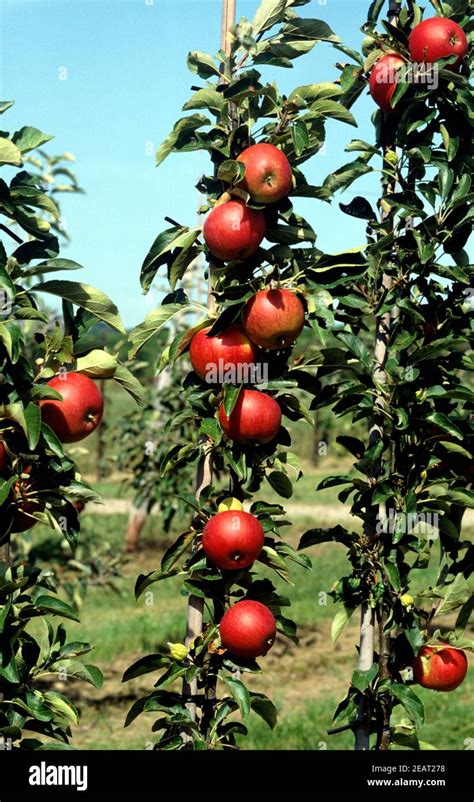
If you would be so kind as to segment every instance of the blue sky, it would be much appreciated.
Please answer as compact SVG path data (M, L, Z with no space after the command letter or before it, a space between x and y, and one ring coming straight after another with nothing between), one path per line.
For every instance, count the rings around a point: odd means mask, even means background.
M46 148L51 154L69 150L77 157L76 172L88 195L63 196L63 211L73 242L62 254L80 262L86 269L72 276L101 288L114 299L127 326L136 325L157 302L157 295L145 298L138 283L141 263L156 235L168 225L163 219L165 214L185 224L195 225L198 198L194 186L201 173L210 171L207 154L174 154L157 169L153 154L178 117L191 89L200 80L186 69L186 59L189 49L215 53L219 45L221 0L4 0L0 4L0 63L1 99L15 99L16 105L2 117L2 126L12 131L28 123L56 136ZM319 184L328 173L352 157L343 150L351 138L374 139L370 118L375 106L366 95L356 105L359 129L337 122L328 122L326 152L309 162L305 173L312 182ZM318 235L318 247L332 253L364 243L364 223L344 215L340 210L317 201L300 202L296 208L308 217ZM359 30L367 13L368 0L315 0L298 10L300 14L325 20L348 46L359 47L362 36ZM300 84L333 80L340 74L333 64L346 56L321 42L291 70L276 68L271 73L285 92ZM376 175L358 182L354 191L346 193L345 202L360 193L374 200L378 188ZM258 0L237 0L237 14L252 19Z

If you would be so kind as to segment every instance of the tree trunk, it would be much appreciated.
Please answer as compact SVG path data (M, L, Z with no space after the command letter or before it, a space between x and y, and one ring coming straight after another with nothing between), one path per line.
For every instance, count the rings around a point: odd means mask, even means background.
M130 553L138 551L141 533L148 517L149 500L145 500L141 505L132 504L129 515L125 539L125 552ZM171 377L169 371L165 370L157 377L155 384L155 390L154 407L158 412L160 407L160 392L171 384ZM152 441L157 438L156 422L150 432L150 437Z
M375 326L374 371L374 383L379 383L383 386L386 382L385 364L387 356L388 344L392 319L390 311L377 318ZM374 662L374 613L369 603L362 604L360 635L359 670L366 671L370 669ZM365 694L359 707L358 718L355 729L355 749L363 751L370 749L370 724L371 716L370 699ZM370 427L369 446L383 434L384 419L381 410L384 399L380 398L375 402L373 415ZM375 541L377 529L377 520L385 525L386 517L386 509L385 504L381 504L378 508L374 508L372 520L364 528L368 546ZM396 25L400 11L401 3L397 0L389 0L388 7L388 19L392 25ZM391 278L387 275L382 275L381 286L388 290L391 285ZM384 737L386 742L386 731L388 727L388 740L390 725L390 714L388 709L388 722L384 714ZM393 192L395 188L393 184L384 184L383 195ZM391 143L386 142L384 146L384 154L388 152ZM383 640L384 651L388 648L387 642ZM383 625L378 634L382 637Z
M186 643L188 647L192 640L201 634L203 626L204 599L191 595L189 599L186 632ZM202 491L212 483L212 455L208 438L204 436L201 441L203 452L197 471L195 496L198 500ZM220 49L228 56L231 50L231 42L228 32L235 22L236 6L236 0L222 0L222 16ZM207 301L208 311L211 315L215 308L215 301L212 295L212 281L213 269L212 260L209 260L209 275ZM183 696L188 697L195 697L197 693L197 678L189 683L185 680L183 684ZM206 692L206 707L207 709L215 696L215 682L211 682ZM191 718L195 722L197 712L195 699L191 698L187 705ZM181 735L186 746L190 746L192 739L186 731Z
M144 502L141 506L137 506L133 503L130 511L126 534L125 547L125 551L128 553L138 552L140 536L148 515L148 503Z

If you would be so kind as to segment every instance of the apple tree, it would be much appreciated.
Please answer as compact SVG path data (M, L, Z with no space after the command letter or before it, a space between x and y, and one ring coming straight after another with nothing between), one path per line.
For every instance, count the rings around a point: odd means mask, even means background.
M316 246L316 234L311 224L294 209L292 198L321 198L326 194L306 181L303 165L323 147L327 117L354 126L353 114L339 102L344 90L333 82L298 86L287 96L262 76L261 67L289 67L322 40L346 53L339 39L322 20L299 17L295 9L308 1L263 0L251 23L243 17L237 25L224 13L226 36L216 56L194 51L188 55L188 67L200 79L183 110L190 113L180 118L157 152L158 165L171 154L203 150L209 154L213 170L196 184L204 199L200 212L207 215L203 230L175 221L158 235L143 263L140 283L147 292L159 269L166 270L171 289L162 302L131 334L133 356L155 332L185 310L194 311L194 326L174 338L166 357L170 366L190 347L194 369L184 380L181 409L168 425L188 420L199 433L199 441L173 445L163 460L162 472L189 463L196 467L196 493L179 493L194 514L193 525L179 536L165 554L158 569L137 578L136 597L147 594L150 604L161 581L180 576L188 602L187 642L169 646L171 651L144 656L126 671L124 680L158 671L155 689L131 707L126 724L145 711L159 714L152 730L159 733L156 749L232 747L247 728L234 717L239 711L244 721L252 710L273 727L277 710L267 697L249 690L243 679L247 673L261 670L256 660L274 641L274 619L280 634L295 640L297 627L285 612L290 600L278 594L272 581L258 572L262 566L289 581L288 564L294 562L309 568L309 559L281 540L279 529L286 523L284 506L251 498L269 486L284 499L289 498L300 471L298 455L292 451L289 430L280 423L282 413L288 420L313 419L302 399L318 395L322 386L315 373L320 358L292 360L292 345L304 320L316 333L334 321L319 280L324 277L327 286L337 286L340 281L352 284L365 271L365 260L358 252L326 256ZM211 556L211 530L219 527L222 513L241 521L243 501L249 504L252 533L263 530L264 544L254 565L219 567ZM290 324L293 336L260 350L241 329L258 330L259 304L272 291L293 309ZM248 378L206 376L206 349L224 347L226 342L243 348L264 371L250 387ZM292 173L283 196L275 199L275 186L269 181L258 200L252 186L251 145L271 146L274 160ZM209 299L207 308L190 302L182 283L187 269L203 250L208 259ZM273 326L274 315L263 312L262 331ZM246 417L252 432L246 436L239 426ZM257 635L266 642L258 648L248 644ZM175 691L175 680L183 680L182 692ZM269 246L260 246L264 232Z
M335 730L353 729L358 749L388 749L395 744L420 749L419 729L424 719L423 703L414 681L438 689L441 683L430 675L430 655L444 653L443 659L459 664L462 649L473 649L474 642L463 634L473 607L472 543L462 535L465 509L473 506L472 355L472 269L466 247L472 228L472 90L469 84L469 55L452 53L453 42L464 42L473 29L468 0L432 1L436 29L450 18L444 53L431 63L415 64L412 33L423 19L423 10L416 2L389 3L389 20L376 27L384 2L372 2L364 27L364 54L343 67L341 84L352 103L366 86L367 77L386 54L397 54L404 65L383 84L385 110L373 111L374 142L352 140L345 150L356 156L322 183L330 197L356 184L360 177L376 170L382 174L383 192L377 210L361 195L340 206L343 212L367 222L366 269L351 286L334 296L340 328L321 351L320 375L333 376L313 403L314 408L331 408L335 415L366 422L367 434L363 439L345 436L338 439L355 459L353 473L327 478L319 487L341 486L340 501L351 502L351 513L361 520L361 533L338 526L329 530L315 528L303 534L301 548L333 540L346 545L352 571L334 584L331 597L341 606L332 624L335 640L355 611L362 611L359 661L346 696L335 713ZM432 32L424 33L423 52L433 52ZM375 336L373 349L362 342L368 330ZM450 612L454 626L436 622ZM333 362L338 362L338 377L333 372ZM427 573L437 561L436 574Z
M89 644L68 641L63 619L78 620L76 609L57 595L56 577L49 566L35 567L16 557L11 546L20 533L32 532L39 522L50 527L76 547L80 530L76 501L97 499L93 490L83 481L73 460L65 452L59 434L43 420L45 403L65 403L63 395L48 384L54 377L61 378L65 394L70 375L80 375L94 386L89 376L113 376L140 400L143 392L130 373L99 347L91 328L100 319L123 333L123 327L116 308L104 293L82 283L48 278L57 271L76 270L80 265L59 255L58 237L59 208L38 174L25 170L25 162L33 151L53 138L27 125L14 133L2 132L0 139L0 162L9 168L18 168L9 182L0 178L1 194L0 203L2 240L0 244L0 542L0 735L8 747L25 749L66 747L79 711L63 693L44 689L44 678L83 679L98 687L102 681L101 671L77 658L91 651ZM41 301L45 293L62 299L62 316L45 312ZM0 103L1 114L11 107L11 102Z

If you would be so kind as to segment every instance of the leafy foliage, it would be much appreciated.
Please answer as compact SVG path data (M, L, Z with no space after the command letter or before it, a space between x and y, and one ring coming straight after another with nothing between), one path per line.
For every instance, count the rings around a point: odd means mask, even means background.
M203 632L184 647L144 658L125 673L125 680L147 671L160 673L153 693L135 703L127 719L127 725L141 712L158 711L161 715L152 728L160 734L157 749L181 748L191 741L195 749L235 746L237 734L246 734L245 719L253 710L272 727L276 724L276 709L267 697L247 691L244 674L261 670L254 660L237 659L221 647L218 625L228 605L243 598L261 601L275 613L279 633L295 640L296 625L281 612L289 600L278 595L272 582L259 576L260 564L291 583L288 566L292 561L309 568L311 563L282 541L278 530L285 524L283 506L257 502L250 509L260 519L266 535L263 551L251 570L223 572L208 561L201 547L201 532L225 495L248 501L265 482L285 499L292 495L294 482L301 476L298 456L289 449L292 439L284 426L274 441L265 445L240 445L225 436L215 415L221 402L229 414L242 388L231 384L207 385L192 371L183 382L183 409L171 415L166 427L168 450L161 462L160 474L183 476L183 468L202 466L204 459L212 466L212 478L201 487L199 499L182 491L179 495L194 513L193 524L168 548L160 568L138 578L136 592L138 597L156 583L180 574L191 604L203 602L206 610ZM295 180L290 196L324 197L327 193L309 185L300 167L324 145L326 119L332 118L354 126L353 114L340 104L341 87L330 83L300 86L288 98L280 93L275 82L265 84L259 65L287 67L322 40L337 45L340 39L321 20L301 19L293 9L295 3L263 0L252 23L243 18L232 29L231 55L190 53L187 66L204 81L183 107L193 113L179 120L156 154L158 165L172 152L208 151L214 171L199 180L197 187L205 197L201 209L204 214L224 195L241 198L252 207L249 197L237 184L242 180L242 165L235 160L242 150L257 140L279 145L291 163ZM178 222L157 236L143 264L141 282L147 292L161 267L166 269L171 290L159 308L131 333L132 355L181 312L203 315L187 333L178 332L160 360L159 369L170 369L187 349L194 332L208 324L215 335L239 319L244 303L259 289L276 282L278 286L295 288L307 299L309 324L317 330L334 322L333 311L319 298L311 299L311 292L321 293L321 284L351 284L366 266L359 252L327 256L316 248L316 234L309 222L296 213L290 197L265 207L269 248L261 248L251 259L224 264L208 254L199 230ZM320 357L303 356L291 364L291 350L261 354L268 368L268 381L257 386L276 398L285 416L291 420L310 419L307 400L319 392L322 384L313 376ZM201 252L206 251L215 310L196 307L186 294L186 272ZM173 443L173 432L183 426L193 427L199 438ZM165 690L179 678L183 683L183 693ZM216 697L218 677L230 695ZM224 492L218 478L229 477L229 489Z
M373 608L388 645L388 660L379 656L379 671L361 684L356 680L336 713L336 721L345 717L355 727L362 695L370 697L372 730L379 734L385 706L402 705L417 727L423 722L423 707L405 671L425 641L444 640L460 648L472 648L474 643L462 635L472 609L472 544L461 536L464 510L473 505L472 352L472 299L469 291L473 270L465 247L472 230L472 93L466 63L458 74L440 67L438 87L401 81L393 100L394 110L387 118L379 111L374 113L375 144L353 140L346 150L360 153L355 160L327 178L323 184L332 194L347 188L369 169L382 169L384 188L378 215L361 196L341 206L343 212L368 221L365 272L346 297L339 293L337 319L345 328L337 337L337 349L324 349L320 373L330 375L335 359L341 368L312 407L331 407L336 415L367 422L372 434L363 442L345 437L339 440L356 458L354 475L326 479L325 486L341 484L340 501L351 500L351 510L363 523L363 535L357 536L338 528L325 534L315 529L304 534L301 547L334 538L348 546L352 573L335 584L331 596L345 607L337 616L337 631L347 618L346 612L367 603ZM363 66L353 66L355 83L385 51L396 51L408 59L407 40L411 29L421 20L422 10L415 2L402 9L397 29L384 22L381 34L374 28L383 3L372 4L364 31L370 33L372 43ZM365 336L381 319L389 331L383 365L364 347ZM435 588L415 592L413 571L425 568L434 554L439 558L439 570ZM458 610L458 626L452 631L434 632L431 623L437 614ZM467 1L461 0L448 9L442 8L468 31L472 29Z
M101 291L71 281L42 281L49 272L80 268L77 263L59 257L60 209L44 186L44 176L25 170L25 160L40 169L36 156L24 156L52 138L35 128L25 127L10 136L5 131L0 141L1 163L19 167L9 184L0 179L0 211L5 221L1 226L5 235L0 245L0 441L2 457L0 468L0 695L1 699L0 734L21 748L33 749L54 741L67 746L72 722L77 724L78 712L62 693L40 690L37 683L44 675L60 674L65 680L76 677L98 686L103 681L99 670L75 659L91 649L87 644L68 644L63 624L54 630L50 616L77 620L77 608L59 598L51 568L10 561L10 545L22 530L31 529L41 520L75 548L81 530L75 501L96 499L94 491L79 477L77 466L64 452L61 442L41 418L40 400L60 397L46 382L59 372L83 369L90 376L101 376L105 358L108 362L107 374L110 378L120 369L115 359L103 353L96 342L86 348L83 343L94 322L105 320L120 331L124 331L116 307ZM63 318L42 305L41 297L47 291L63 299ZM30 623L39 619L44 634L39 638ZM25 737L23 730L39 733L40 738ZM0 108L3 113L11 104L3 103Z

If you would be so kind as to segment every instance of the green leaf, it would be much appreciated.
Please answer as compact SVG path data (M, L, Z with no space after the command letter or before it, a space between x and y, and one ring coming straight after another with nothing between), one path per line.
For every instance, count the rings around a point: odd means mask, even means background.
M250 692L250 697L251 709L265 721L272 731L277 723L277 711L275 706L271 700L263 694L254 692Z
M309 133L306 124L302 120L297 120L292 127L291 131L296 155L300 156L309 145Z
M33 452L35 450L40 438L41 430L41 413L39 405L35 403L29 403L25 409L25 419L27 428L28 442L31 449Z
M41 431L42 429L42 434L50 451L54 454L61 459L64 455L63 447L61 442L57 436L52 430L46 423L42 422Z
M79 723L79 712L65 696L58 692L48 691L43 694L44 701L47 707L51 708L56 714L77 726Z
M340 444L350 453L358 459L362 458L365 452L365 446L363 442L356 438L349 436L341 435L336 438L336 442Z
M129 353L130 359L134 358L143 346L168 322L177 315L193 308L192 306L188 305L164 304L151 312L146 316L144 322L140 324L131 331L129 335L129 341L131 345Z
M378 674L378 665L374 664L370 669L364 671L357 669L353 672L352 679L351 681L353 686L363 693L367 689Z
M57 259L52 259L46 260L34 266L23 271L23 276L33 276L46 274L51 272L55 272L65 270L75 270L82 269L82 265L72 260L59 258Z
M290 498L293 494L293 488L292 483L288 476L283 471L273 471L269 474L265 476L268 482L278 495L284 498Z
M360 196L357 196L348 204L339 203L339 206L343 212L351 216L361 219L372 220L376 220L377 216L370 204L366 199Z
M117 361L116 357L101 349L94 349L84 356L77 359L76 366L76 372L81 373L91 378L98 379L106 379L114 377L117 367Z
M355 608L344 607L336 613L331 625L331 637L333 644L337 640L340 635L350 619L355 609Z
M237 703L242 717L244 720L249 715L251 707L251 701L249 691L241 680L230 678L225 678L224 682L231 694L233 698Z
M324 83L304 85L298 87L291 92L289 96L289 101L300 99L309 105L317 100L324 99L333 99L343 94L343 90L337 84L328 82L322 82Z
M320 99L311 104L311 112L326 118L327 117L339 120L351 125L357 127L357 123L352 113L339 102L328 99Z
M241 162L231 159L226 159L218 166L217 178L231 184L237 184L242 180L245 174L245 165Z
M435 588L435 591L440 593L443 597L440 602L436 610L435 616L444 615L461 607L471 600L472 592L470 584L461 573L456 575L455 579L451 583L444 587L440 588Z
M252 33L254 37L263 32L269 29L274 25L283 21L285 14L287 4L287 0L262 0L259 6L252 22Z
M424 721L424 707L422 701L414 692L411 688L403 684L393 683L387 688L390 694L401 703L417 727L421 727Z
M358 359L362 366L369 370L371 367L371 357L366 347L360 339L356 337L353 333L344 331L337 334L337 338L344 343L351 353Z
M358 536L339 525L336 526L328 529L320 528L314 528L306 531L301 537L298 548L299 550L326 542L338 542L350 547L355 541Z
M220 76L221 74L219 69L211 55L197 51L193 51L188 54L187 63L188 69L192 72L197 74L202 78L208 79L214 76Z
M175 226L160 233L154 242L142 265L140 280L142 286L145 293L148 291L154 278L160 266L166 264L170 257L171 251L178 249L188 251L194 243L201 232L200 228L190 229L183 226ZM176 278L180 278L179 274Z
M127 367L118 362L115 373L113 378L134 399L140 407L144 406L146 398L146 390L139 381Z
M224 410L227 417L230 417L239 397L241 389L242 389L240 385L238 386L225 383L223 387L224 401L223 399Z
M10 108L14 105L15 101L0 101L0 114L4 113Z
M365 159L359 158L345 165L331 173L324 181L323 187L328 189L332 193L342 189L346 189L358 178L365 174L373 171L372 167L366 163Z
M125 682L138 677L155 671L170 663L170 658L160 654L156 653L150 655L144 656L127 668L123 676L122 681Z
M44 612L70 619L77 622L81 621L75 609L65 602L53 596L41 595L35 600L35 604L38 609Z
M64 673L68 676L84 680L98 689L102 687L103 683L103 675L100 669L95 666L88 664L84 664L79 661L66 659L67 660L57 660L49 669L50 671L54 669L58 673Z
M22 128L13 135L12 139L21 153L26 153L39 147L55 137L48 135L33 127L27 126Z
M454 436L460 440L464 440L464 436L461 430L444 414L439 412L435 412L427 416L426 420L436 425L436 426Z
M335 34L327 23L319 19L295 17L289 20L285 25L283 31L285 36L290 38L297 37L304 39L337 43L341 41L339 37Z
M183 111L206 108L218 114L222 112L225 106L225 101L222 93L210 88L203 88L196 91L183 106Z
M276 573L289 584L292 584L289 577L289 573L284 558L280 556L275 549L268 545L265 544L258 558L259 561L275 570Z
M31 288L31 292L46 292L62 298L88 311L100 320L102 320L122 334L126 333L117 308L104 292L85 284L62 280L51 280L51 281L38 284Z
M164 555L161 562L161 571L167 574L177 561L187 550L194 539L196 531L192 530L181 534L167 550Z
M203 115L196 114L183 118L176 123L172 131L160 146L156 154L156 165L159 166L171 152L179 149L179 144L182 138L192 135L198 129L204 126L210 125L211 121Z
M7 164L16 166L20 166L22 163L21 153L18 147L10 140L0 136L0 164Z
M175 569L164 574L161 570L154 571L146 575L139 575L135 585L135 596L137 600L148 587L156 582L175 576L180 572L176 569Z
M376 23L381 12L385 4L385 0L373 0L370 5L367 18L368 22L374 24Z

